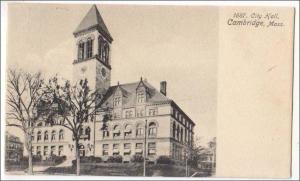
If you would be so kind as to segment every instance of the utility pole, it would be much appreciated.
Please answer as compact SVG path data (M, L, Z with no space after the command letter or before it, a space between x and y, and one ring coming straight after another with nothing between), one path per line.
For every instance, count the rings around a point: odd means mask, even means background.
M146 177L146 157L147 153L146 155L147 143L147 118L145 121L145 130L144 135L145 133L144 147L144 169L143 176Z

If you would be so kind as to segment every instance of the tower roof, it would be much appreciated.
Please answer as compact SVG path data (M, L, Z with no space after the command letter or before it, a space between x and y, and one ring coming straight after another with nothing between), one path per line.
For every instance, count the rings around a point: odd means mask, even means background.
M110 34L99 12L96 6L97 5L93 5L86 15L80 23L76 29L73 34L76 36L78 34L85 31L93 29L98 29L99 32L106 38L111 42L113 39Z

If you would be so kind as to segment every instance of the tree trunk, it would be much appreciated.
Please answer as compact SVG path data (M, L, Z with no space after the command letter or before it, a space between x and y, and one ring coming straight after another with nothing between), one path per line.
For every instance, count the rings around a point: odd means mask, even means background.
M32 148L31 135L26 135L27 143L28 159L28 173L29 175L33 175L33 170L32 155Z
M80 174L80 159L79 144L77 139L75 144L76 150L76 175L79 176Z
M33 175L33 169L32 158L32 154L31 150L28 150L28 173L29 175Z

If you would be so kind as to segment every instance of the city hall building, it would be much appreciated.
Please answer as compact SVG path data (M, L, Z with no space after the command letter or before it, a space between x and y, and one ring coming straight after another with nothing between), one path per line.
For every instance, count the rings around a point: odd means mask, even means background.
M96 6L94 4L81 22L73 34L75 39L76 47L76 57L73 63L73 77L75 81L87 78L90 87L94 89L98 89L104 96L102 103L95 120L89 120L83 124L82 133L80 141L80 155L101 157L104 161L110 156L117 155L121 155L124 161L129 161L132 156L136 154L144 155L145 150L148 159L153 161L162 155L167 156L175 160L183 160L186 150L192 145L194 132L193 131L195 124L173 100L167 97L167 84L164 80L160 84L160 90L155 89L150 83L145 80L141 79L135 82L111 86L111 70L110 49L113 39L108 30ZM44 122L41 122L37 124L33 138L33 155L40 155L45 159L51 155L65 155L72 160L75 156L74 142L72 138L72 134L68 129L58 125L52 126ZM102 129L103 117L108 111L112 115L110 120L106 129Z

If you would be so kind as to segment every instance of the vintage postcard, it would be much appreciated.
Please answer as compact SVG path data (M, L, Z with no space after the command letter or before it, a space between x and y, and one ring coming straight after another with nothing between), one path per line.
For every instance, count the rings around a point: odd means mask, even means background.
M104 176L119 177L197 177L288 178L291 174L291 155L294 17L295 11L292 7L248 7L129 5L94 3L96 4L14 3L7 3L7 29L5 78L3 103L5 107L0 129L4 132L3 145L4 173L7 178L11 176L87 176L96 176L100 179Z

